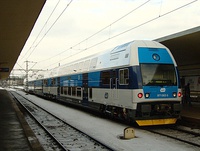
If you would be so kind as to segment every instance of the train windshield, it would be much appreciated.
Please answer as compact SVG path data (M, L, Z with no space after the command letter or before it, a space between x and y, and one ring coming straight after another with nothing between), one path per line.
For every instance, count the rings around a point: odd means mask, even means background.
M172 64L140 64L141 66L141 70L142 76L143 86L172 86L177 84L176 74L174 65Z

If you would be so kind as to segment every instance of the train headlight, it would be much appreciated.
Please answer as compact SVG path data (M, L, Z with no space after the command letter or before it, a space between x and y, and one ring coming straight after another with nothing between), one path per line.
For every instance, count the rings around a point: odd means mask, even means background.
M149 93L145 93L145 98L149 98L150 96L150 94Z
M138 98L142 98L143 96L143 94L142 93L138 93L137 97L138 95Z
M177 93L175 92L173 92L173 96L174 98L177 97Z

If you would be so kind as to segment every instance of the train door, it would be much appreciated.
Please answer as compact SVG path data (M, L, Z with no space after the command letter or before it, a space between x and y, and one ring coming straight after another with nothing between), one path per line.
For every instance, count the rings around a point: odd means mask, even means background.
M87 105L88 101L88 73L84 73L83 76L83 90L82 88L83 94L83 104L86 105Z
M112 99L113 102L118 99L118 84L117 71L116 70L112 70L111 73L110 83L110 87Z
M48 96L50 94L51 86L51 79L48 79L48 83L47 87L48 91Z
M60 77L58 77L57 80L57 95L59 99L60 96Z
M43 89L44 91L44 81L43 79L41 84L42 86L42 91L41 89L43 95L44 93Z

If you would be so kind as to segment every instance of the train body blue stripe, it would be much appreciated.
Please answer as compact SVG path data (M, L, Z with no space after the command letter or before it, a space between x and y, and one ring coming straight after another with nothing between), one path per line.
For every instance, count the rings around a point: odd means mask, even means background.
M147 99L153 99L168 98L174 98L173 96L173 92L176 92L177 94L178 90L177 86L143 86L143 89L144 93L149 93L150 95L151 96Z
M170 55L165 48L153 48L139 47L138 50L139 63L159 63L172 64L173 62L173 61ZM155 59L157 58L154 58L155 53L159 58Z
M120 85L119 82L117 88L122 89L135 89L142 88L144 92L145 93L149 93L150 95L149 99L169 98L173 98L173 92L177 92L178 90L177 86L142 86L142 82L140 70L140 66L131 66L133 67L128 67L129 71L129 84L127 85ZM138 53L139 63L156 63L173 64L173 60L168 52L165 48L151 48L139 47L138 49ZM62 76L60 78L60 87L66 86L69 87L83 87L83 74L76 74L72 75ZM109 88L110 88L110 85L103 85L101 81L101 75L102 71L97 71L95 72L89 72L88 75L88 87ZM120 68L115 68L117 74L115 77L119 79L119 75L118 73ZM37 86L42 85L42 79L41 81L38 81L34 84ZM48 78L48 82L47 86L52 86L51 83L51 78ZM111 72L114 70L112 69L108 70L105 70ZM56 85L58 85L57 78L56 79Z
M91 87L99 87L100 85L100 71L96 72L94 72L88 73L88 86Z
M97 110L110 116L118 117L121 119L127 119L130 121L135 121L140 125L144 126L149 125L172 124L176 122L176 119L179 115L181 106L180 102L182 97L176 96L180 94L180 82L176 63L170 51L164 46L154 41L135 41L120 45L101 54L89 56L84 58L52 70L52 77L45 77L45 79L29 81L29 88L30 92L49 98L56 99L59 101L75 104L96 110Z
M82 85L82 74L76 74L78 75L73 75L60 77L60 86L77 86L81 87Z

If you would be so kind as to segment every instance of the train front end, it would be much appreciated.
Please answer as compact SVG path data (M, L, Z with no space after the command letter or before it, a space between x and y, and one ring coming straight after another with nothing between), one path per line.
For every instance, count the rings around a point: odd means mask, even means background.
M158 47L138 47L138 57L140 76L138 80L138 84L140 88L138 89L136 102L137 106L136 111L136 121L139 126L156 125L175 124L180 115L181 107L181 91L179 77L176 63L171 53L167 48L160 44L159 43Z

